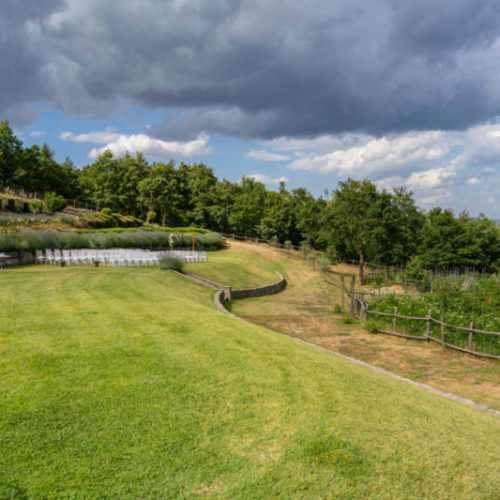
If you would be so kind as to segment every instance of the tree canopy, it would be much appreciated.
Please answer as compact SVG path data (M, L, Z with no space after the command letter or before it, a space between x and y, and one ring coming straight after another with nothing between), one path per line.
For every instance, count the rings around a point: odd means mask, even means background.
M419 265L438 269L471 267L488 271L500 271L500 230L498 225L483 215L473 219L466 213L456 215L449 209L435 208L425 213L416 206L412 193L401 187L394 188L392 192L380 190L370 181L349 179L340 182L330 195L316 197L303 187L289 191L283 182L277 191L268 190L263 184L250 177L245 177L236 182L218 179L211 168L202 163L148 162L142 153L127 154L119 159L107 150L81 169L74 166L69 158L59 164L48 145L23 147L22 141L15 136L7 121L0 122L0 187L7 187L43 197L45 193L54 193L67 199L74 199L116 212L135 216L163 226L182 226L195 225L221 232L301 244L316 250L327 250L328 254L360 261L359 274L363 277L365 262L387 265L404 266L417 256Z

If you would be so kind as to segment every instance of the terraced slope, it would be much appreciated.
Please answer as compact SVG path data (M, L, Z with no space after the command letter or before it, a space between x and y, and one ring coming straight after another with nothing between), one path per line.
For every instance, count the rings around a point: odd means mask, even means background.
M500 420L408 386L267 330L218 313L212 303L212 291L175 275L151 268L60 268L28 267L0 271L0 498L144 498L212 496L216 498L408 498L495 498L500 490Z

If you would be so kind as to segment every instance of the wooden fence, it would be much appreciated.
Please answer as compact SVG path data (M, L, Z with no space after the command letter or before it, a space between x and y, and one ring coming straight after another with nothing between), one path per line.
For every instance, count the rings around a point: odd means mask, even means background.
M443 350L448 348L476 356L491 359L500 359L499 355L480 352L473 349L473 337L475 333L500 337L500 332L494 332L477 329L474 328L473 322L471 322L469 327L464 327L452 325L447 323L443 320L434 318L430 309L428 315L424 317L402 315L398 313L397 307L395 307L394 313L389 313L369 310L369 306L363 299L363 293L355 292L351 294L351 311L353 315L358 317L362 325L367 321L370 315L393 318L391 331L377 328L377 332L409 339L426 341L427 346L431 340L441 345ZM397 331L397 325L398 319L420 321L425 322L426 327L424 335L413 335L402 333ZM467 349L445 341L445 328L468 332L468 336ZM431 324L433 323L440 325L440 339L431 336Z

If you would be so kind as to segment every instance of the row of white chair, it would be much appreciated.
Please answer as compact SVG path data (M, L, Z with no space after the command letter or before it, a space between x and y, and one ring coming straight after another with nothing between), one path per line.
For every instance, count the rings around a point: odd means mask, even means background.
M160 259L165 256L172 256L187 263L194 262L203 262L207 260L207 256L206 252L175 251L162 251L158 252L136 249L86 249L56 250L48 249L44 252L39 249L36 253L36 259L38 263L42 263L54 265L63 262L68 265L80 265L97 263L107 266L125 266L129 267L138 266L149 266L158 265Z

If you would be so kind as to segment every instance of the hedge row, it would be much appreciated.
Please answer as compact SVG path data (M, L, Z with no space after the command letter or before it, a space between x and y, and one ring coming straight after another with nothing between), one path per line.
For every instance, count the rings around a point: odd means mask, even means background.
M210 233L210 230L205 229L201 228L191 227L179 227L175 228L167 227L161 227L150 225L144 225L140 227L127 228L113 227L115 228L92 229L78 229L74 232L83 233L98 232L102 233L115 232L121 232L128 231L126 232L147 231L158 231L172 233L190 233L203 234Z
M0 252L25 251L34 252L38 250L52 249L105 248L136 248L159 249L192 248L192 235L190 234L161 231L143 230L138 231L102 232L97 231L81 233L74 231L55 231L51 230L43 231L28 230L12 234L0 234ZM217 233L195 234L195 248L200 249L218 249L223 247L222 237Z

